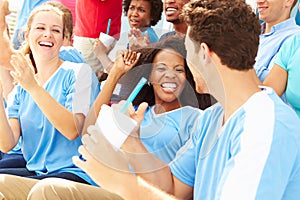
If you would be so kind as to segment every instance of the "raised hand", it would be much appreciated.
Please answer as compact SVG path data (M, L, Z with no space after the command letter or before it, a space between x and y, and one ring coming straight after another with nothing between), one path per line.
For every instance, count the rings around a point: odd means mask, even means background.
M126 50L121 50L123 51L118 51L116 60L112 68L112 70L114 70L118 72L119 73L125 74L127 72L135 66L139 59L141 54L134 51Z
M131 28L128 34L129 42L129 48L130 50L134 50L146 47L150 44L149 35L148 37L148 32L145 33L145 35L143 35L140 29L135 28Z
M9 15L11 13L9 9L9 2L6 0L0 0L0 15L1 17Z
M11 57L11 65L13 66L14 70L10 72L11 75L17 83L21 85L25 90L30 91L33 87L38 85L38 83L36 80L35 75L34 68L28 56L24 56L23 54L19 52L15 52Z

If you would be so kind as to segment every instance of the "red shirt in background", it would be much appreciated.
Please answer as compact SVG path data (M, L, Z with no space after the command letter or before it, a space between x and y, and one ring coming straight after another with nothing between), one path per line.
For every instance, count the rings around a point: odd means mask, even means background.
M109 35L113 36L117 39L119 39L121 27L122 5L122 0L108 0L104 1L96 0L76 0L76 17L75 32L74 30L76 36L92 38L98 38L101 32L106 33L107 25L110 18L111 22Z

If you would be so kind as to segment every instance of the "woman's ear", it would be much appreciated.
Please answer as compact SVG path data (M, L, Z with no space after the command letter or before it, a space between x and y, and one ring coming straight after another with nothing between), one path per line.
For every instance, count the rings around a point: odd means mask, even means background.
M28 40L29 35L28 31L25 31L24 34L24 38L27 42Z

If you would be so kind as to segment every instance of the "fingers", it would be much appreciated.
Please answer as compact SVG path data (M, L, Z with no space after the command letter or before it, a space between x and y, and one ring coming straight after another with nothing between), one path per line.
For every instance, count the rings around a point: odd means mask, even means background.
M144 119L144 115L148 107L148 103L144 102L140 104L136 112L135 113L133 118L140 124L143 120Z
M125 52L123 57L124 61L125 64L128 65L132 65L136 64L141 54L134 51L129 51L131 50Z

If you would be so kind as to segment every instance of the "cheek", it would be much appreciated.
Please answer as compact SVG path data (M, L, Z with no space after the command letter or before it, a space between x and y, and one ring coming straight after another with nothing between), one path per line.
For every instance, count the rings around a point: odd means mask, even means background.
M149 14L144 14L143 17L143 22L144 26L147 26L151 24L151 18Z

